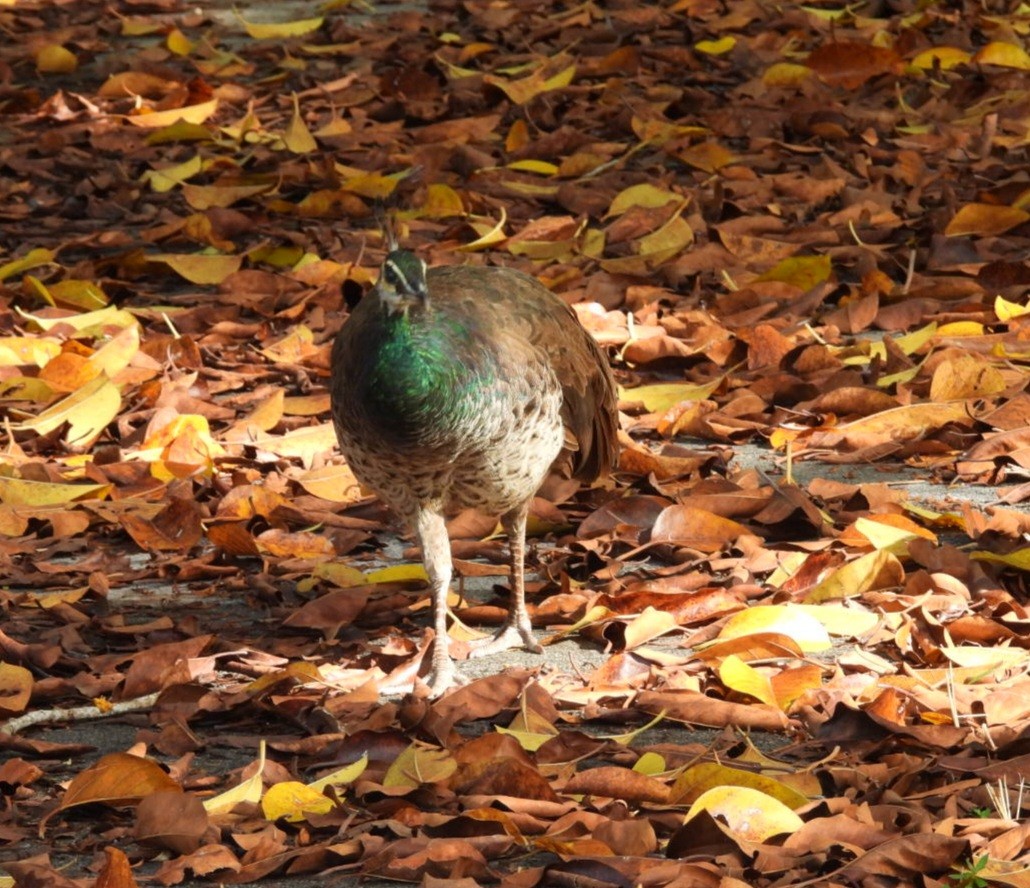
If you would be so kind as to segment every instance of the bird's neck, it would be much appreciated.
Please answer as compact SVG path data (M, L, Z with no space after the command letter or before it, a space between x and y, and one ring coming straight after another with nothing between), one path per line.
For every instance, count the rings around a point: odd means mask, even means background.
M426 436L447 429L452 429L469 420L475 393L487 385L495 369L468 328L445 314L433 310L431 301L425 308L413 306L406 312L384 313L382 335L371 375L368 396L375 411L395 424L398 432L413 443L426 443Z

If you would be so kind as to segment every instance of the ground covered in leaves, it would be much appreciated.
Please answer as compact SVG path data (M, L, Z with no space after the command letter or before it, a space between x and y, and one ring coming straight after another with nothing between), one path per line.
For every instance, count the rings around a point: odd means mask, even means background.
M5 415L0 470L0 853L11 884L118 887L202 878L230 884L309 873L370 874L426 884L511 886L1030 885L1022 794L1030 747L1030 615L1026 607L1030 392L1030 10L1018 2L765 4L755 0L561 3L454 0L373 8L345 3L226 7L170 1L97 3L0 0L0 404ZM401 240L432 262L502 263L527 270L568 300L608 352L624 389L622 465L607 486L537 500L533 531L552 540L530 597L535 624L547 641L570 639L602 656L602 666L503 671L431 703L418 693L384 702L380 689L414 679L428 644L416 553L388 542L393 522L335 455L326 390L330 342L385 252L375 204L391 205ZM793 483L793 461L904 464L937 481L999 485L995 507L913 505L901 484ZM452 526L459 572L467 580L504 575L493 519L461 515ZM41 716L66 727L113 706L134 727L134 744L99 750L29 723ZM775 477L735 466L732 444L766 440L785 456ZM503 588L495 599L453 602L464 623L486 629L503 614ZM707 742L654 742L650 722L725 729ZM779 750L760 752L746 736L757 729L783 738ZM239 768L212 766L216 751L234 751Z

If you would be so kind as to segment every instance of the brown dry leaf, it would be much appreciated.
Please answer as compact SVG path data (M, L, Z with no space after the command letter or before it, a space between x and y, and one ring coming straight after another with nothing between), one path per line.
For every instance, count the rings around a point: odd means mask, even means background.
M102 803L114 806L134 805L144 798L156 792L182 792L180 785L152 760L126 753L112 753L103 757L95 764L77 774L63 794L58 811L85 804Z
M675 505L664 509L654 522L650 537L651 543L671 543L705 552L715 552L735 543L740 537L751 534L745 526L705 510L683 505Z
M899 73L902 66L902 60L893 50L875 45L844 40L827 43L810 53L805 62L808 67L816 71L822 80L831 85L853 90L858 88L871 79L882 75Z
M106 857L104 864L97 876L94 888L137 888L138 884L133 875L130 862L124 852L114 847L109 846L104 849Z
M1001 234L1030 220L1030 212L1015 207L980 203L972 203L961 207L948 224L944 233L950 237L974 235L987 236Z
M0 662L0 711L9 714L22 712L27 706L32 692L33 684L32 673L23 667L15 664Z

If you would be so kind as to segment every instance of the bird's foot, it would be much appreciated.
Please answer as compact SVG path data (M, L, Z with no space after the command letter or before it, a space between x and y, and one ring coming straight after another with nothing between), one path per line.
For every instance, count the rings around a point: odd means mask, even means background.
M435 699L450 691L468 684L468 679L459 672L453 660L448 655L443 657L434 657L429 672L416 681L416 685L423 682L429 687L429 698Z
M516 647L522 647L534 653L542 653L543 649L533 636L531 622L527 619L523 621L507 621L493 637L471 643L470 658L482 657L501 652Z

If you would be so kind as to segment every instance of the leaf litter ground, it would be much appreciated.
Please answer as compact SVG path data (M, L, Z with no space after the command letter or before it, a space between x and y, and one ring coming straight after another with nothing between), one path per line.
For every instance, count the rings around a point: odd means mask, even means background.
M1030 250L1030 14L1019 3L771 6L751 2L501 3L205 9L155 4L3 3L0 57L0 394L5 420L0 476L1 859L13 885L258 883L324 873L447 885L916 885L1029 884L1023 790L1030 718L1026 605ZM334 452L326 386L330 341L384 255L376 202L393 205L400 237L432 262L500 262L528 270L569 301L611 356L622 386L623 458L610 484L583 492L552 484L535 503L534 623L544 641L570 652L538 669L503 664L439 701L382 692L411 685L429 642L417 554L391 534L392 518L361 490ZM504 546L492 519L462 514L451 525L458 565L456 647L503 615ZM764 441L782 454L775 472L742 465L734 447ZM954 485L948 502L914 502L913 476ZM109 710L119 720L101 733L83 719ZM963 495L970 484L991 486L990 506ZM850 478L840 467L872 464L884 471ZM672 724L709 733L661 733Z

